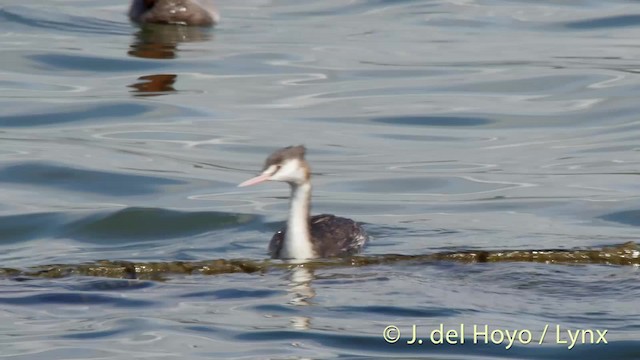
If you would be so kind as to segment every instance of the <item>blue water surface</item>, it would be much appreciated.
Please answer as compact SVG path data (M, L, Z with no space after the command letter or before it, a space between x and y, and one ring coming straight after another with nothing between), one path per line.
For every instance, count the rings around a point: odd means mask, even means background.
M373 238L363 255L428 254L436 251L599 247L640 240L640 170L640 3L634 1L445 0L441 1L341 0L217 1L223 19L216 29L170 26L138 27L127 20L124 0L0 1L0 267L20 269L52 264L80 264L103 259L152 262L267 258L267 242L286 217L288 190L284 183L239 189L235 185L257 173L268 153L285 145L306 144L313 173L313 213L331 212L361 221ZM640 351L640 269L630 266L499 263L465 264L444 262L428 264L382 264L373 266L276 269L265 273L170 276L162 281L73 276L60 278L12 277L0 279L0 356L9 359L330 359L391 358L466 359L639 359ZM441 329L457 331L446 344L433 344ZM568 330L582 335L572 348ZM509 346L507 332L524 336ZM411 344L414 325L422 344ZM474 326L490 333L474 337ZM606 344L596 335L606 330Z

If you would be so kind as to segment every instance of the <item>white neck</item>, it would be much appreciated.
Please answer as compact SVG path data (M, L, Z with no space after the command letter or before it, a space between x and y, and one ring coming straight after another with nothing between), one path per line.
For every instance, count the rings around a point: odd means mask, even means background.
M291 191L290 209L286 232L281 257L292 259L310 259L316 257L310 237L309 224L310 198L311 194L311 185L308 181L300 185L291 184Z

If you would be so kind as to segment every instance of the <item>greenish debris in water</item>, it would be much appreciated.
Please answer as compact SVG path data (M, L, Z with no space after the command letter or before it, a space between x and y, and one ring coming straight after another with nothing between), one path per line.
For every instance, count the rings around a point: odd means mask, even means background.
M511 250L442 252L420 255L401 255L393 254L373 256L355 256L347 258L329 259L321 259L305 262L303 266L313 269L327 267L364 266L382 264L403 264L416 265L444 261L452 261L465 263L524 262L559 264L596 264L640 266L640 243L628 242L616 246L586 249ZM294 265L283 261L267 260L260 261L244 259L219 259L207 261L181 262L160 262L138 263L123 261L100 260L93 263L77 264L61 264L43 265L21 270L9 268L0 268L0 277L32 277L55 278L70 276L89 276L134 279L163 280L171 274L196 275L212 275L236 273L263 273L273 269L286 269Z

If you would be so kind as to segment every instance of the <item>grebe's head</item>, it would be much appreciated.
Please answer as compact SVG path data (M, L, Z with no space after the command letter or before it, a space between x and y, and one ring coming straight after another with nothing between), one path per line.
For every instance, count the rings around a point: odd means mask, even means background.
M276 151L267 158L261 174L238 185L240 187L248 186L260 183L264 181L277 181L286 182L292 185L300 185L309 181L310 175L309 167L304 157L306 149L302 145L286 147Z
M220 19L219 13L214 6L212 0L132 0L129 12L129 16L134 22L143 23L176 24L198 26L212 26L218 23Z

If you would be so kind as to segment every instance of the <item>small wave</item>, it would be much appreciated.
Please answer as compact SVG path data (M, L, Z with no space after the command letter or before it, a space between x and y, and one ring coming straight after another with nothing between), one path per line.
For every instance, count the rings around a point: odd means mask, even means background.
M43 29L51 31L79 33L83 35L90 34L102 35L106 34L121 35L130 35L131 27L127 22L118 22L86 16L72 15L61 10L53 8L47 9L39 5L37 8L24 6L11 6L0 8L0 20L4 23L10 23L17 24L31 28L36 28L39 33Z

